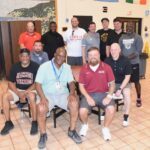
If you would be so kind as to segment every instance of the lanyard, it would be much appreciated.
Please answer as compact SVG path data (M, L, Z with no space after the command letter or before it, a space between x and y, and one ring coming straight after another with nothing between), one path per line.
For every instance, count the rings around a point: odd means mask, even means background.
M59 80L61 75L63 71L63 65L60 73L59 75L58 75L54 66L53 59L51 62L53 69L53 71L58 82Z

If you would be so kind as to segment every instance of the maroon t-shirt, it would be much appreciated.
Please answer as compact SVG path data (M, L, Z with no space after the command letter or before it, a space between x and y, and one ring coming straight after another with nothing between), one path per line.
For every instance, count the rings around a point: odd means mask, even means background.
M79 79L79 83L84 85L85 88L88 93L101 93L108 92L109 87L107 86L109 86L109 82L113 81L115 80L113 72L110 66L103 62L101 62L99 66L95 72L91 70L91 69L88 64L82 67L80 72Z

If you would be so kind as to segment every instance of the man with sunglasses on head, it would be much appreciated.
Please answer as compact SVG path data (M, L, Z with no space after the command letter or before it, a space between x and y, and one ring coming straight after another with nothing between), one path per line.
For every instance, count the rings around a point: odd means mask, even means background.
M80 64L80 67L83 63L82 56L82 41L83 37L86 32L85 30L79 27L79 21L77 17L73 17L71 20L71 22L72 28L68 29L65 33L64 36L64 40L67 47L67 63L72 66L75 65L79 66Z

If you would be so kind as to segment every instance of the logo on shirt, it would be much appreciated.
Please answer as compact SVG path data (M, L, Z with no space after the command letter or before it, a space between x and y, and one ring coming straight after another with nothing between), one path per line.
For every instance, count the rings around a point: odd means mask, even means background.
M104 74L106 72L103 70L98 71L99 74Z
M33 84L33 74L29 72L19 72L18 74L17 72L16 80L17 84L28 85L29 84Z
M131 39L125 39L124 38L123 43L126 49L130 49L132 44L134 43L134 39L133 38Z

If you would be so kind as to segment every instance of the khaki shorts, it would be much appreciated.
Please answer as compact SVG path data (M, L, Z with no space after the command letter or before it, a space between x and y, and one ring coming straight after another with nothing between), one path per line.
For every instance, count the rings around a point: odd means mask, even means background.
M48 100L49 106L48 107L50 112L55 106L57 106L67 111L69 111L68 108L68 99L69 93L59 94L61 95L55 95L47 93L46 95L45 93L45 96ZM37 102L37 104L40 103L40 99L38 99Z
M12 105L13 104L19 101L19 97L18 96L16 93L9 89L9 91L13 98L11 101ZM36 90L31 91L36 94L36 98L37 97L37 93ZM24 91L26 90L16 89L19 91Z

